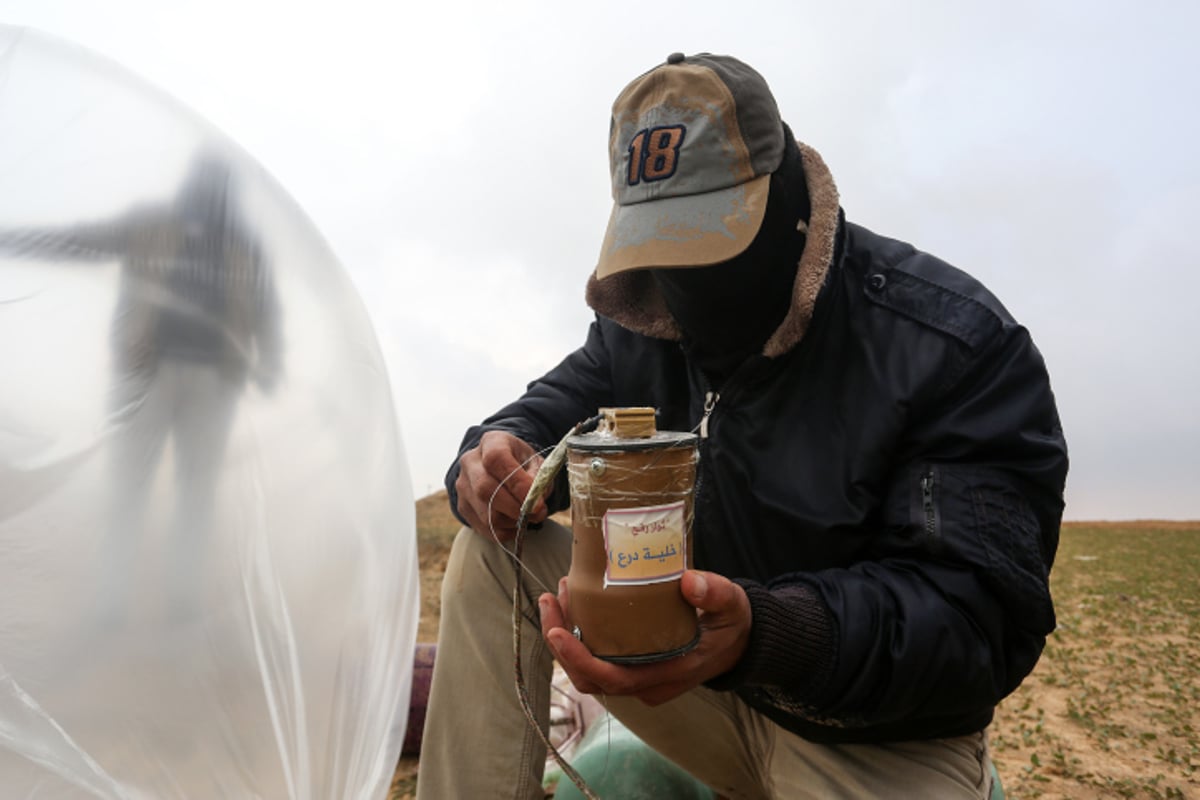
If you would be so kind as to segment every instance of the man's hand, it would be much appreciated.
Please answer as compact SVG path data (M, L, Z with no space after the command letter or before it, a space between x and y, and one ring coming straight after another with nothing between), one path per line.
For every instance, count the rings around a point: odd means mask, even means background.
M460 472L455 485L458 497L457 507L460 514L476 532L505 541L515 538L518 514L542 460L529 444L507 432L489 431L483 435L479 445L460 457ZM542 498L528 516L528 523L542 522L547 516L547 506Z
M741 658L749 642L752 617L750 605L742 587L715 573L689 570L682 577L680 587L684 598L699 611L701 638L697 646L687 654L658 663L641 665L618 665L595 658L583 643L576 639L565 627L569 608L566 578L560 581L558 597L547 593L538 598L543 635L576 688L585 693L636 697L651 706L666 702L733 668Z

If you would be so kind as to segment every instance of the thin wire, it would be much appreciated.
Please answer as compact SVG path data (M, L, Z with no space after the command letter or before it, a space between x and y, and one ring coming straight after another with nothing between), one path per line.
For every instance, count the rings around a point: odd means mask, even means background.
M566 459L567 441L572 436L594 427L600 417L593 417L574 426L552 450L540 467L521 507L517 522L513 553L515 577L513 592L513 609L512 613L514 672L517 692L520 706L528 722L564 773L588 800L599 800L598 795L591 789L583 778L550 741L547 732L543 731L534 712L524 677L522 665L521 633L525 619L521 612L521 597L523 593L522 571L527 571L520 559L528 512L555 478Z
M488 526L493 539L500 548L545 592L556 594L556 590L552 589L544 582L520 559L515 550L509 550L499 537L495 529L493 518L493 506L495 498L508 480L521 471L535 459L553 450L553 445L536 452L515 468L502 479L489 497L488 506Z
M606 712L605 717L606 750L602 774L607 775L610 767L612 751L612 725L613 715L608 706L608 698L606 694L602 693L600 697L600 701Z

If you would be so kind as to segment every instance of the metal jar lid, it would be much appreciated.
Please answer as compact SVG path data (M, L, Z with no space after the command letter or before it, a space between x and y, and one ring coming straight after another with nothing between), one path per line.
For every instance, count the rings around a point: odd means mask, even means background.
M567 439L568 449L585 452L621 452L694 447L700 438L696 434L688 432L658 431L647 437L617 437L606 431L596 432L572 436Z

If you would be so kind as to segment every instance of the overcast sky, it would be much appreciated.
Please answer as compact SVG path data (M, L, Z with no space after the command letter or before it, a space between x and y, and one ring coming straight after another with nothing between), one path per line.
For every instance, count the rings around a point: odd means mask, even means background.
M675 51L735 54L765 74L794 133L821 152L837 180L848 218L932 252L981 278L1031 331L1047 360L1069 443L1068 519L1200 518L1200 323L1194 307L1200 286L1194 232L1200 212L1200 49L1194 45L1200 5L1187 2L917 2L598 4L555 2L301 2L113 0L0 0L0 22L31 26L109 56L206 117L259 160L308 212L365 298L392 375L401 429L417 496L437 489L466 426L489 414L581 342L591 315L582 298L610 209L606 145L611 100L628 81Z

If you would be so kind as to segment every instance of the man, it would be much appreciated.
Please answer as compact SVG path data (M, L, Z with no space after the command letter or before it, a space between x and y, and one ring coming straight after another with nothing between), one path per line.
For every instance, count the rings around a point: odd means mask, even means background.
M455 541L443 588L441 636L422 754L420 797L537 797L543 752L521 715L512 683L508 597L513 581L510 560L493 538L509 539L540 451L602 406L653 405L662 429L700 431L700 475L693 535L696 570L685 573L680 590L700 615L701 643L685 656L649 665L623 666L596 659L565 628L566 591L540 596L522 661L543 714L553 654L581 691L603 694L610 710L645 741L726 797L987 797L991 785L985 732L995 705L1030 673L1055 622L1047 581L1057 542L1068 457L1044 363L1027 334L979 282L933 257L844 221L833 179L815 150L794 142L761 75L729 57L674 55L630 84L613 104L610 151L615 206L586 298L598 315L584 344L516 401L468 432L446 483L465 528ZM570 532L548 521L525 539L525 562L541 582L554 587L570 565ZM562 479L534 516L537 523L567 503Z
M110 331L112 370L108 420L111 487L104 560L99 568L102 598L95 606L100 624L125 622L132 569L144 549L144 513L167 442L171 441L175 474L172 594L178 615L195 604L204 542L211 534L213 504L225 450L243 389L250 380L267 393L280 377L282 358L279 304L270 265L262 246L243 221L234 173L226 153L209 145L196 151L176 194L164 200L143 202L106 218L67 225L0 230L0 255L67 263L121 263L119 290Z

